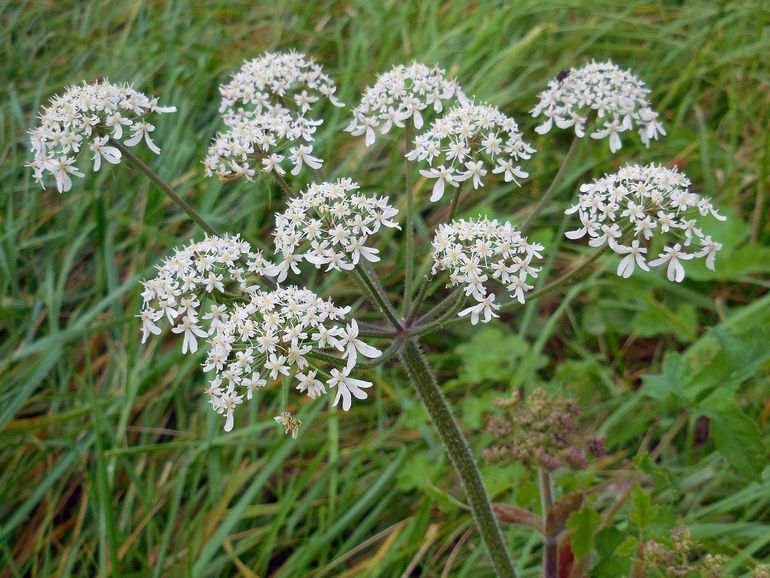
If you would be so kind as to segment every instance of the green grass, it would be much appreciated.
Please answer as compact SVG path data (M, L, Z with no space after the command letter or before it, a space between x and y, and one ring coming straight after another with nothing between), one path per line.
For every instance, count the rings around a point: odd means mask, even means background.
M200 161L217 126L217 85L244 60L270 48L294 48L315 55L338 83L340 97L350 104L377 73L411 59L440 64L457 76L469 94L498 106L518 120L538 150L530 165L532 176L525 188L486 189L480 204L490 214L514 219L544 192L570 142L566 133L536 137L528 112L545 83L561 69L594 58L611 58L648 82L670 135L646 151L628 138L618 158L610 158L605 143L585 142L557 202L544 213L538 236L552 238L576 180L597 176L628 160L675 162L730 216L715 276L698 270L676 288L655 275L623 282L611 275L592 275L576 290L529 305L497 325L502 334L525 345L516 353L503 351L487 365L479 332L456 326L426 342L445 387L479 452L488 439L479 432L479 412L510 388L549 383L586 403L585 424L606 434L610 450L630 457L661 442L660 469L675 482L655 486L655 501L714 552L726 553L736 574L770 557L770 469L754 481L726 462L711 440L697 438L698 419L669 398L654 400L643 394L642 375L659 373L664 354L682 350L694 369L710 367L767 441L770 395L768 374L770 235L767 224L770 14L761 2L698 2L480 1L220 2L2 2L0 145L0 576L442 576L492 575L438 439L396 364L373 371L374 396L342 415L321 402L302 406L303 432L297 441L284 437L272 421L281 397L266 391L230 435L206 406L197 358L182 357L173 338L139 345L137 284L172 247L200 234L162 194L125 165L78 181L67 195L38 188L23 165L29 160L25 135L40 104L67 84L104 77L130 82L180 109L157 123L161 157L145 158L218 227L267 244L273 208L281 204L280 192L264 182L224 184L203 177ZM330 110L318 144L329 167L387 192L398 183L388 172L388 154L363 155L361 140L340 136L346 112ZM521 469L482 467L497 500L535 508L533 478ZM538 575L539 539L526 529L508 527L505 533L523 576ZM728 361L714 356L713 327L737 343L724 354L743 360L723 376ZM355 288L329 278L315 289L354 303ZM580 254L566 242L553 261L553 277Z

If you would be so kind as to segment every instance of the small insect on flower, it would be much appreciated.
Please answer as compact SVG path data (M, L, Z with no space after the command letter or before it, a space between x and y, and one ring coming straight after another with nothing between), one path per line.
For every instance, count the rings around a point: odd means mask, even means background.
M511 298L524 304L526 292L534 287L527 282L537 277L540 268L533 265L533 261L542 259L542 245L530 243L511 224L484 219L459 220L440 225L433 239L433 274L447 270L450 276L449 286L463 285L466 295L474 298L477 303L460 312L460 318L469 315L474 325L481 321L485 323L497 316L495 312L500 306L495 303L495 295L487 290L486 286L492 279L505 287Z
M356 136L364 135L366 147L373 145L376 139L376 131L385 136L393 127L404 128L409 119L417 130L422 128L424 121L422 113L431 107L435 113L441 113L445 102L453 100L466 105L467 99L456 80L448 78L443 69L414 62L410 66L398 65L387 73L379 75L375 84L366 88L359 105L353 109L353 119L345 130Z
M619 134L637 128L642 144L649 146L650 141L666 133L658 120L658 113L652 110L648 97L650 91L642 81L631 73L608 61L602 63L592 62L580 68L570 68L560 72L539 95L539 102L531 111L532 117L545 116L545 121L534 130L542 135L550 131L554 124L561 129L573 127L577 137L583 138L587 123L595 121L595 127L590 136L594 139L608 138L611 152L615 153L623 146Z
M623 256L617 268L617 275L624 277L630 277L637 268L647 271L652 267L667 265L667 279L680 283L686 275L682 262L696 258L705 258L705 266L714 271L716 253L723 247L698 227L698 218L710 215L719 220L726 220L715 209L708 198L689 191L690 180L678 170L651 164L645 166L629 165L616 172L581 186L578 202L567 210L566 214L577 214L581 223L580 228L564 233L570 239L579 239L587 235L591 246L600 247L607 244L612 251ZM648 261L648 256L653 249L659 251L656 259Z
M484 186L484 177L490 172L502 175L505 181L519 184L518 180L529 176L520 166L519 162L530 158L535 151L523 138L516 122L489 105L468 105L453 108L444 116L434 121L429 130L415 138L414 147L406 156L408 160L427 164L429 168L419 170L423 177L435 180L430 200L435 203L443 197L446 186L457 187L464 181L469 181L475 190Z
M275 416L274 419L277 423L283 426L286 434L287 435L291 434L292 438L296 439L300 428L302 424L301 420L300 420L287 411L288 412L282 412L279 416Z
M77 159L86 151L90 153L94 172L100 171L103 161L109 164L119 164L122 154L113 144L121 140L125 146L134 146L143 141L152 152L159 154L160 150L150 136L156 127L148 121L149 115L175 112L176 108L172 106L159 106L157 98L147 96L137 91L129 84L118 85L103 80L94 84L85 84L68 87L63 95L57 95L51 98L49 106L43 108L39 116L40 124L29 131L31 147L35 159L26 165L32 168L35 180L43 186L46 173L53 175L59 192L70 191L72 184L71 176L84 177L84 173L77 168Z
M310 116L315 105L325 99L338 108L344 105L335 96L336 86L332 80L313 59L296 52L278 53L268 52L257 58L246 62L232 77L229 82L220 86L222 100L219 111L228 129L218 134L209 148L204 164L207 177L216 174L222 181L242 177L251 181L257 170L284 175L289 164L293 175L299 174L304 165L316 170L322 166L322 160L312 154L315 133L322 120Z
M392 219L399 213L390 205L386 196L360 194L358 185L350 179L342 178L332 183L313 184L298 196L290 199L284 212L277 214L274 235L275 252L280 258L277 266L270 271L279 283L285 279L289 271L299 272L298 264L303 260L310 262L317 268L326 266L326 270L351 270L362 259L373 263L380 260L377 249L367 245L370 237L376 234L382 227L399 228L398 223Z

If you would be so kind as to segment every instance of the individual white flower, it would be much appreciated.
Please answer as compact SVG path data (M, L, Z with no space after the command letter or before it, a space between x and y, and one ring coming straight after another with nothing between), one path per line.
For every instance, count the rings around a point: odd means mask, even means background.
M387 197L360 193L357 184L350 179L341 178L332 183L312 184L301 194L289 200L286 209L277 215L274 236L275 252L280 262L271 272L281 284L290 270L299 273L297 263L305 260L320 268L343 270L350 270L362 259L372 262L380 261L377 249L367 246L370 237L376 234L382 227L398 228L398 224L392 220L398 211L389 204Z
M445 71L437 67L432 68L414 61L410 66L398 65L386 73L379 75L376 82L365 89L360 104L353 109L353 118L345 130L356 136L364 135L366 147L373 145L376 139L376 133L387 134L393 126L403 128L405 122L411 122L418 131L424 125L423 112L431 108L434 113L441 113L447 101L456 101L464 104L468 101L456 80L447 78Z
M515 178L525 178L529 175L519 167L519 162L530 158L535 150L524 141L515 121L491 106L482 104L459 106L452 109L445 115L434 121L429 130L417 136L414 141L414 148L405 155L409 160L428 164L428 168L419 170L421 175L430 179L436 179L430 200L435 203L442 198L447 184L457 188L461 182L469 180L474 189L484 186L483 177L490 171L495 174L503 174L505 181L518 183Z
M220 90L222 97L220 113L228 129L216 135L204 160L206 176L215 175L223 181L241 177L252 180L257 170L284 175L289 164L293 175L299 174L304 165L316 170L322 166L322 160L313 155L314 134L323 121L310 116L314 104L326 98L335 106L344 106L335 97L336 86L315 61L297 52L280 53L268 52L257 58L246 62Z
M643 144L649 146L650 141L666 133L658 118L658 113L652 110L648 97L650 91L639 78L609 61L598 63L593 61L581 67L566 69L549 82L547 89L540 93L538 103L531 111L533 117L545 116L544 122L535 129L540 135L549 132L554 124L561 129L573 127L577 138L585 135L588 121L594 123L590 136L594 139L608 139L611 152L615 154L622 146L620 134L636 128Z
M84 178L84 173L77 169L76 163L82 151L87 150L93 153L93 171L100 171L102 159L111 164L118 164L121 158L120 150L108 144L110 140L121 141L127 146L134 146L144 139L149 149L157 154L161 151L148 135L156 128L146 120L153 114L176 112L176 108L160 106L157 98L144 95L128 84L117 85L104 80L99 82L68 87L63 94L52 97L48 106L43 108L39 115L39 125L29 131L31 147L35 159L26 165L32 168L35 180L44 186L45 173L54 175L58 192L67 192L72 186L70 175ZM131 132L130 138L124 138L124 128Z
M331 369L331 378L328 382L329 387L337 387L337 392L333 404L336 407L342 399L342 407L344 411L348 411L352 404L352 396L360 400L368 398L368 396L365 390L371 387L373 383L362 380L351 378L349 374L351 370L347 367L340 371L336 368Z
M623 277L631 276L637 266L643 270L667 264L667 276L670 281L681 282L686 275L681 261L705 257L707 267L713 271L715 264L715 254L723 246L704 233L698 225L698 218L710 215L719 220L725 219L713 206L708 198L690 191L690 180L677 169L651 164L646 166L628 165L616 172L581 186L577 203L564 212L580 216L580 228L564 233L569 239L579 239L588 235L590 245L596 247L608 244L611 250L623 257L618 265L617 274ZM647 254L658 250L658 257L648 262Z
M525 302L525 295L533 286L526 282L531 278L536 278L540 269L534 265L534 261L542 259L542 245L529 243L511 224L484 219L456 220L449 224L441 224L433 237L433 274L446 270L450 273L450 286L464 286L465 295L475 298L477 303L460 312L459 317L470 315L472 324L489 322L499 307L494 303L495 295L487 290L487 285L493 280L503 285L511 297L521 303Z
M344 347L345 355L347 358L347 364L346 368L350 370L356 365L357 357L359 353L365 357L372 359L378 358L383 352L367 344L358 338L359 331L357 322L354 318L340 334L339 343Z

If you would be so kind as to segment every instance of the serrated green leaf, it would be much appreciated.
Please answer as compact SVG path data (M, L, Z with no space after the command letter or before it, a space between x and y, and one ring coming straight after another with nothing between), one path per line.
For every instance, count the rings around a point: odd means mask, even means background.
M644 529L652 523L658 515L659 507L652 504L651 495L643 490L638 485L632 490L631 497L632 508L629 514L629 519L634 525L640 529Z
M768 463L768 450L762 439L761 432L757 424L742 411L730 394L724 391L719 391L700 404L700 411L711 419L711 426L710 430L717 449L727 461L737 469L745 477L756 480L760 480L762 471Z
M572 549L577 558L581 559L589 555L593 547L594 541L594 534L601 521L601 517L595 509L589 506L575 512L571 513L567 521L567 527L572 531L571 540Z

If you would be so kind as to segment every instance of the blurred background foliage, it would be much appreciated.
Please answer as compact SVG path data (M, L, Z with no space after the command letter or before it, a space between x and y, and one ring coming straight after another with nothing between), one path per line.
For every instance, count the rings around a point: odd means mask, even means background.
M426 340L427 350L478 454L490 441L482 426L493 399L540 386L574 397L584 406L580 427L603 436L615 460L561 478L561 488L579 488L619 475L632 463L646 476L638 497L622 506L613 529L641 539L665 534L672 525L686 525L705 549L730 556L727 573L738 575L770 556L770 473L767 464L770 337L770 233L767 224L770 15L765 2L529 0L516 1L160 1L1 1L0 198L0 576L491 576L455 478L424 412L396 364L373 371L374 395L345 415L329 409L325 400L297 407L304 423L298 441L285 437L273 422L281 397L270 390L249 404L233 434L223 434L221 420L206 407L198 357L182 357L175 338L139 345L137 284L171 248L201 234L161 193L125 164L78 181L68 194L37 188L23 164L29 160L25 133L40 105L68 84L105 77L157 94L180 111L158 120L159 158L144 157L218 227L265 245L281 194L269 182L223 184L203 177L200 161L217 127L218 85L245 60L267 49L297 49L315 56L338 83L340 98L352 105L378 72L415 59L447 68L477 100L490 102L516 118L537 150L526 186L486 188L461 210L517 221L546 189L569 145L569 134L535 135L527 112L548 80L562 69L593 59L612 59L646 80L670 135L646 150L629 137L615 159L604 142L584 142L557 199L538 223L537 239L561 245L549 267L552 277L571 266L587 248L558 240L562 212L579 183L633 160L677 164L730 218L714 225L713 236L725 244L713 273L688 262L686 282L675 286L656 274L618 280L610 258L583 282L528 305L487 327L454 326ZM347 112L329 108L317 147L333 173L351 175L367 188L397 195L401 177L388 146L365 150L361 139L341 135ZM539 510L535 479L523 467L481 464L490 491L498 502ZM529 530L507 525L505 532L523 576L538 575L540 538ZM595 554L596 576L618 576L629 570L613 540L605 535ZM356 300L355 288L331 276L310 286L343 302ZM401 258L396 249L388 249L382 269L396 287L391 261ZM655 505L653 525L639 522L646 499ZM611 504L599 496L592 506L601 511Z

